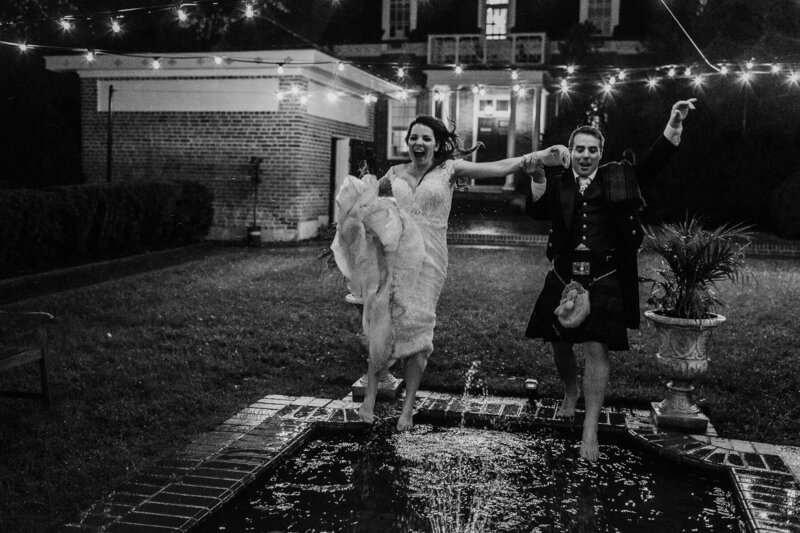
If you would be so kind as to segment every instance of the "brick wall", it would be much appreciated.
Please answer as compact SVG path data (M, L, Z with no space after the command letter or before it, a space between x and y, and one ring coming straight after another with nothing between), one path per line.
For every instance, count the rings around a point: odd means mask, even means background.
M320 222L327 221L330 197L331 138L340 137L371 141L374 137L375 110L370 108L366 127L308 115L296 96L287 95L275 112L113 112L113 159L112 182L142 179L192 179L207 185L215 195L214 225L210 237L226 240L244 238L245 228L252 220L253 189L249 180L248 161L251 156L263 157L256 218L265 240L293 240L313 233ZM82 79L83 168L89 182L106 181L107 113L97 111L97 80ZM305 89L309 81L299 76L283 76L280 90L288 92L292 85Z

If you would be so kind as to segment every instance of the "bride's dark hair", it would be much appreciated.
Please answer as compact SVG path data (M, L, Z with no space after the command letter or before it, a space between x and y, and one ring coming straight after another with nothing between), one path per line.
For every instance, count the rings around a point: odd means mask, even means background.
M463 148L463 142L460 136L455 133L455 128L449 130L442 120L432 116L426 115L420 115L413 120L409 125L405 139L407 145L413 127L418 124L428 127L433 131L434 136L437 146L431 168L432 169L438 166L447 160L465 156L471 154L484 144L480 142L468 149Z

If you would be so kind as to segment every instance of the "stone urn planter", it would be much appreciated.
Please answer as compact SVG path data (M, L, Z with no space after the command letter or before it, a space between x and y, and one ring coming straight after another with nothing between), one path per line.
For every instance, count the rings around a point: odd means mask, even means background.
M744 252L751 241L749 227L740 225L722 226L714 230L705 230L697 218L687 218L681 223L666 223L644 230L643 251L655 253L659 262L649 269L656 277L648 279L652 284L649 302L655 309L645 312L645 317L653 324L658 335L659 347L656 356L657 365L669 379L667 396L663 401L651 403L653 418L658 426L670 426L698 433L705 432L709 420L692 401L693 380L707 371L709 341L712 330L726 321L725 317L714 312L720 304L716 284L723 281L734 282L746 280L750 275L746 265Z
M667 385L667 394L664 400L651 403L651 411L657 425L673 427L689 431L705 432L709 420L694 403L692 398L693 380L705 374L708 368L708 353L711 334L714 329L726 321L724 316L717 314L705 319L676 318L662 315L654 311L646 311L645 316L654 326L658 335L659 343L656 359L659 368L670 380Z

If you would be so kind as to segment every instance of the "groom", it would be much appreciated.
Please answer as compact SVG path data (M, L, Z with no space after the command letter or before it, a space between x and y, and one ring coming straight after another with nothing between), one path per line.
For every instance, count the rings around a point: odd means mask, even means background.
M639 321L637 254L643 235L638 213L644 204L639 193L638 183L655 177L676 150L680 142L683 122L696 99L692 98L674 103L666 128L634 169L627 161L599 166L603 151L604 137L596 127L582 126L574 130L569 140L571 167L545 176L543 164L532 155L526 159L525 169L531 177L531 194L527 199L526 211L535 219L552 221L546 254L552 265L536 303L525 336L550 343L557 371L566 388L557 416L573 417L580 392L577 379L577 359L572 347L579 344L585 359L583 382L585 409L580 456L594 462L599 456L597 426L609 378L609 350L629 350L626 328L638 329ZM589 291L589 314L579 325L556 315L553 311L559 306L564 287L572 281L578 282ZM581 302L577 302L573 312L578 313Z

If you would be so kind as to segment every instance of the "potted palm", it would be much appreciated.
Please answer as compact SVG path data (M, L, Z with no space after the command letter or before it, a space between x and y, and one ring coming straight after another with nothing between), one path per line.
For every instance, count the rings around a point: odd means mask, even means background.
M653 416L658 425L675 427L691 431L705 431L709 421L692 401L693 380L707 371L708 359L707 353L711 331L726 321L725 317L715 311L722 305L717 297L716 284L722 281L738 282L750 277L745 261L745 250L751 241L750 227L741 225L725 225L713 230L704 229L699 219L687 217L682 223L666 223L644 230L643 250L655 253L661 260L659 265L650 269L656 278L644 278L652 283L649 302L654 308L645 312L645 316L654 326L660 339L656 358L658 366L670 379L665 400L651 404Z

